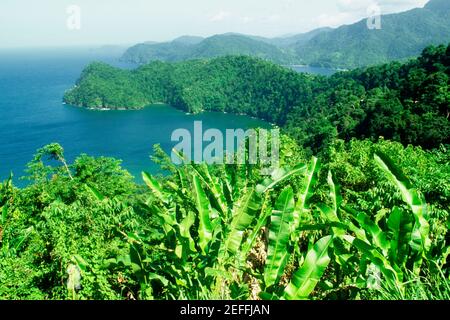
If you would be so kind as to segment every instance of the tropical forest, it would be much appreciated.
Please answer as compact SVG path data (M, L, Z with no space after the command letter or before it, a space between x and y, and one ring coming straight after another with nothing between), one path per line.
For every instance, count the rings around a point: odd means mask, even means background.
M288 67L290 54L259 38L239 42L253 48L251 52L228 52L222 55L188 55L170 59L140 59L137 68L125 69L104 61L89 63L60 98L72 112L94 113L100 120L114 112L133 113L167 104L184 113L199 115L211 112L247 116L261 120L280 130L279 166L266 174L262 158L254 164L231 163L213 164L191 160L176 165L166 148L160 144L145 146L148 159L160 169L152 172L144 170L137 176L128 170L120 158L88 153L68 156L65 146L58 138L36 149L28 159L24 175L14 171L0 183L0 300L450 300L450 47L449 42L424 46L416 56L389 59L382 57L375 63L347 61L348 70L338 70L331 76L299 72ZM179 53L187 47L206 45L202 39L185 37L169 50ZM114 144L121 139L105 132L106 144ZM169 55L166 44L158 47L158 54ZM335 31L319 30L319 40ZM432 0L426 10L445 2ZM185 155L174 150L171 155L186 160ZM50 122L54 115L49 111L45 116ZM82 143L83 135L73 143ZM74 124L65 119L67 128ZM258 136L262 129L254 128Z

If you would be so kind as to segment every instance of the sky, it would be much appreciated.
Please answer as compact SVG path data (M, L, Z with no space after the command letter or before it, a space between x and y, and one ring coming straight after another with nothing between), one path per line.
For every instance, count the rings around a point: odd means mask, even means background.
M204 36L229 32L234 32L271 37L306 32L319 27L329 26L334 27L355 22L368 16L368 9L377 4L383 14L405 11L417 7L423 7L428 0L207 0L66 0L0 0L0 48L61 46L133 44L146 41L167 41L186 34Z

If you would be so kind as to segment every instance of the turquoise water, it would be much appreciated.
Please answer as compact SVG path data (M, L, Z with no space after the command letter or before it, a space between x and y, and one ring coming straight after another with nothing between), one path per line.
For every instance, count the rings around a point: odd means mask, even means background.
M83 68L90 62L95 60L107 62L118 66L128 68L133 66L119 63L115 56L100 55L86 49L55 49L53 50L40 50L0 51L0 179L6 179L11 171L15 174L14 182L18 185L25 184L17 178L24 175L24 169L37 149L52 142L58 142L64 147L67 160L72 161L78 154L85 153L94 156L109 156L123 159L123 166L127 169L140 181L140 172L144 170L154 173L158 172L158 167L149 160L153 144L160 144L167 153L177 144L170 141L173 130L183 128L193 131L193 121L202 120L204 129L217 128L221 130L267 126L264 122L244 116L216 113L206 113L199 115L189 115L168 106L151 106L139 111L93 111L61 104L64 91L73 86Z
M326 76L330 76L338 72L338 70L329 68L318 67L308 66L291 66L291 69L301 73L305 73L316 74Z

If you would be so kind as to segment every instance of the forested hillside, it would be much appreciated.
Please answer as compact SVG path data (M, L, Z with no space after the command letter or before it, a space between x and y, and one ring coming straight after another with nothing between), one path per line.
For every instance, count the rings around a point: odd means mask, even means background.
M151 103L165 102L187 111L218 110L251 114L277 123L285 129L280 138L280 167L264 176L262 158L255 164L207 165L203 163L188 163L176 166L159 146L155 146L152 158L164 171L164 175L153 176L144 172L139 185L123 167L120 160L82 154L71 163L66 159L63 147L54 143L39 149L28 164L25 178L29 183L25 188L16 188L14 176L0 184L0 299L143 300L246 299L385 300L450 300L450 215L449 89L450 46L427 47L418 59L341 73L329 78L299 74L262 60L246 57L228 57L171 64L156 62L128 72L97 62L84 71L76 87L66 94L65 101L91 108L112 107L139 108Z
M55 144L40 149L28 166L29 187L17 189L11 179L0 184L0 299L112 299L140 300L149 299L319 299L323 300L374 299L429 299L450 300L448 257L449 253L450 157L448 146L429 151L388 141L335 141L315 159L305 156L307 152L283 135L280 162L282 166L270 176L261 176L259 165L241 165L211 166L191 164L175 168L157 147L155 160L171 174L164 177L155 177L144 173L142 177L147 186L137 185L118 160L81 155L72 163L67 163L62 147Z
M278 47L267 41L261 41L260 38L236 34L221 34L204 39L197 37L185 37L176 39L170 42L150 44L138 44L128 49L122 57L122 60L136 63L143 64L153 61L160 61L173 62L197 59L211 58L228 55L246 55L260 58L282 64L291 64L297 61L291 51ZM185 41L188 39L192 41Z
M321 33L306 43L298 43L293 46L298 56L306 64L347 68L352 68L378 64L396 60L408 58L418 55L426 46L433 44L448 43L450 39L450 2L446 0L432 0L423 8L418 8L406 12L381 16L381 29L368 29L366 19L354 24L342 26L330 32Z
M136 45L128 49L121 59L127 61L142 64L154 61L164 61L168 62L183 61L199 58L210 58L232 54L246 55L265 59L278 64L304 64L334 68L344 68L348 69L386 63L391 61L415 57L428 45L436 45L450 42L450 2L446 0L430 0L424 8L417 8L404 12L392 14L384 14L382 5L381 12L380 29L370 29L367 25L367 18L352 24L342 26L335 29L329 28L319 28L306 33L285 37L269 38L239 34L229 34L216 35L205 39L198 37L182 37L171 42L161 43L145 43ZM182 41L190 38L195 41Z
M23 51L12 49L14 44L91 42L104 39L131 39L148 26L157 26L160 38L176 30L215 30L237 19L207 25L198 17L217 7L194 6L194 2L156 6L143 1L129 5L83 2L82 20L79 5L67 7L68 20L58 28L53 22L62 20L63 12L42 4L49 24L21 23L36 14L36 10L13 25L23 4L5 0L8 18L6 29L9 35L1 61L0 88L2 119L0 165L15 166L0 170L0 300L182 300L181 305L164 309L166 318L197 319L225 315L258 318L255 307L270 306L270 318L285 304L255 303L199 304L190 300L406 300L450 300L450 44L450 0L431 0L424 8L382 17L382 29L369 32L363 22L335 29L324 28L305 34L275 39L229 34L207 38L184 36L169 43L145 43L127 51L128 58L141 64L137 69L120 69L104 63L90 63L93 56L115 63L110 54L103 57L102 51L120 50L108 47L96 51L35 49ZM326 76L294 72L289 64L300 58L311 64L363 67ZM267 30L268 20L256 18L281 8L279 1L266 2L262 11L254 5L232 4L233 17L244 13L255 17L255 30ZM234 113L229 115L210 112L201 117L184 114L208 111ZM357 314L351 309L342 316L367 317L368 311ZM311 14L322 8L328 10L325 4L314 4ZM157 316L150 304L144 317ZM137 167L152 170L132 176ZM87 65L72 88L74 75ZM249 115L269 122L240 117L234 114ZM108 154L121 154L124 160L109 158ZM313 318L324 314L318 304ZM391 314L380 308L382 318ZM77 309L73 316L87 316ZM215 20L227 15L223 9ZM304 316L301 305L296 316ZM355 1L343 1L353 8Z
M244 56L182 62L175 64L155 62L131 71L121 70L102 64L92 64L84 71L75 88L66 94L65 101L70 104L92 108L140 108L155 103L163 102L189 112L200 112L204 110L222 111L252 115L279 125L301 145L316 151L329 141L338 138L347 140L353 137L376 139L380 136L407 144L413 144L431 148L449 142L450 133L449 116L450 95L448 90L450 71L450 45L426 48L420 57L404 64L396 62L371 68L339 73L329 78L296 73L268 62Z

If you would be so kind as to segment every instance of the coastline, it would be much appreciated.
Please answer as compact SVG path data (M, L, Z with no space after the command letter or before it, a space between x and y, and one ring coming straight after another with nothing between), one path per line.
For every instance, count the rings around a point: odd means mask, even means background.
M62 101L62 105L70 106L91 111L99 111L103 112L112 111L139 111L152 106L163 106L165 105L170 106L169 104L161 102L149 104L142 107L135 108L125 107L88 107L77 105L73 105ZM190 116L201 114L206 112L210 112L224 114L230 114L238 116L245 116L250 118L254 120L258 120L263 121L273 127L277 128L278 126L277 124L273 123L261 118L243 113L235 113L226 111L210 110L205 110L203 109L198 112L187 112L172 106L170 107L174 108L180 111L185 113L185 115Z

